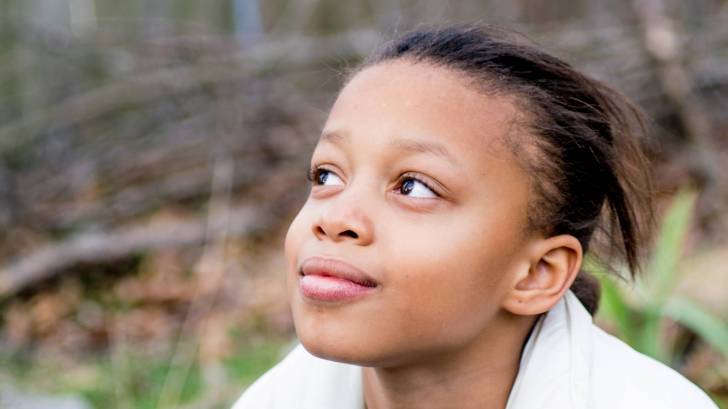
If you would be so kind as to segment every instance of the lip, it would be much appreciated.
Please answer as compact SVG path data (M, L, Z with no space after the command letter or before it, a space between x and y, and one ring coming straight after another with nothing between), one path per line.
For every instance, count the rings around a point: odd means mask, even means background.
M317 257L312 257L305 260L301 265L299 273L299 287L303 295L308 298L319 301L351 301L362 297L374 291L379 285L369 274L358 268L339 260Z

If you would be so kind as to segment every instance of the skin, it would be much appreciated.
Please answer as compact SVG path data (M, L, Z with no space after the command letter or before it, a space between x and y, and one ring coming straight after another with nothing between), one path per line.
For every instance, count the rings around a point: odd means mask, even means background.
M503 140L512 134L518 106L506 95L490 96L473 88L460 73L422 63L391 61L366 68L353 77L342 90L332 108L310 162L318 169L308 199L290 226L284 245L288 266L288 293L298 338L309 352L322 358L363 366L364 397L368 408L504 408L517 371L521 351L536 317L552 307L569 287L581 264L582 251L577 239L567 235L547 237L525 230L532 183ZM362 269L380 284L371 293L353 302L324 303L305 298L298 287L300 264L311 255L339 259ZM421 147L436 144L435 150ZM411 180L412 175L427 184Z

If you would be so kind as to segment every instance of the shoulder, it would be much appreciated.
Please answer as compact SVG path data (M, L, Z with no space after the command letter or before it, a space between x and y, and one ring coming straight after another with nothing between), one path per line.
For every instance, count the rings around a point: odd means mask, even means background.
M664 364L635 350L625 343L594 325L593 336L593 351L592 384L595 403L610 402L606 407L614 408L629 407L671 409L685 408L698 409L718 409L706 393L678 372Z
M355 366L321 359L310 354L300 343L280 362L263 375L246 390L231 409L268 408L272 409L293 407L305 409L310 408L333 407L344 409L360 409L357 405L361 387L360 368Z

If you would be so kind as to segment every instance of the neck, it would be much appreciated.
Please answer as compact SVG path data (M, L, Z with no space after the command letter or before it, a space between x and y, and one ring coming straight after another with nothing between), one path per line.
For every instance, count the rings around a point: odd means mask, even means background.
M427 358L417 362L393 367L366 367L362 369L364 395L367 409L392 409L407 408L426 409L430 408L489 409L504 409L518 372L521 354L529 333L537 317L511 317L483 332L479 337L463 347L436 354L428 354Z

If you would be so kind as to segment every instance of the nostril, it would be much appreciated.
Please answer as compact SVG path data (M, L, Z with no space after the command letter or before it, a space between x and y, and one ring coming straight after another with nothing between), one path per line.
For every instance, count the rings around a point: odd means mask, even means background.
M322 227L318 226L316 228L316 232L319 234L324 235L326 234Z
M347 230L343 232L340 234L345 235L354 238L358 238L358 235L354 232L350 230Z

